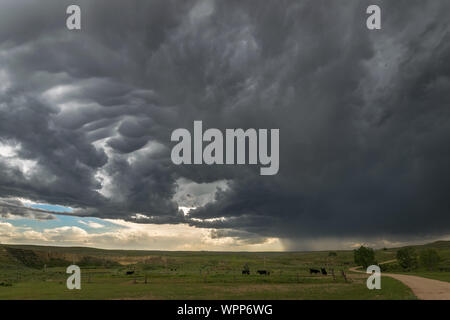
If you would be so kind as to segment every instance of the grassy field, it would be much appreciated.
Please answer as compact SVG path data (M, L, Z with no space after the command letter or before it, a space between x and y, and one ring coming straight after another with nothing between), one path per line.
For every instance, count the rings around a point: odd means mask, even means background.
M21 281L10 287L0 288L0 299L180 299L184 300L203 299L330 299L416 299L410 290L394 279L388 278L383 278L383 289L379 291L370 291L365 286L365 278L353 279L352 283L334 282L326 279L314 280L303 279L298 283L294 281L287 282L286 279L272 279L265 281L255 276L242 281L235 282L232 277L222 276L216 276L204 281L201 277L185 276L155 276L149 279L146 285L141 278L135 284L133 280L118 276L106 275L92 277L90 284L86 279L82 283L82 289L69 291L65 286L65 277L57 277L43 281L32 280L28 281Z
M115 250L104 250L88 248L75 248L2 245L0 249L0 299L188 299L364 299L416 299L411 290L396 280L386 277L382 278L382 290L368 290L366 286L367 275L347 272L353 265L353 251L335 251L336 256L327 251L321 252L246 253L200 252L127 251ZM79 265L82 271L82 290L68 290L65 284L69 275L65 273L66 267L74 263ZM396 249L376 251L378 261L385 261L395 258ZM329 271L328 275L310 275L309 268L319 268L324 267ZM242 269L246 263L250 267L251 275L242 275ZM258 275L257 270L269 270L271 275ZM450 276L449 272L440 272L439 276L448 280ZM443 248L440 253L446 258L449 248ZM329 273L332 268L335 272L335 278ZM134 275L126 275L127 271L134 271ZM342 271L346 272L347 282L342 275Z

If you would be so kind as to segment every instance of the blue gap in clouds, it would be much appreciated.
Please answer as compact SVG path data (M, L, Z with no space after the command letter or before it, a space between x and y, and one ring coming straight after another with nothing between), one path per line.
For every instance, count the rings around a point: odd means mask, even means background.
M0 221L3 220L8 222L17 227L26 227L30 228L35 231L40 232L44 231L45 229L49 229L67 226L75 226L83 229L91 233L102 233L124 228L124 227L115 224L98 218L93 218L70 216L60 215L54 214L56 219L50 220L37 220L29 218L15 219L8 219L0 218ZM92 228L81 222L96 222L104 226L98 229Z
M17 227L28 227L35 231L42 231L46 229L56 228L66 226L76 226L82 228L90 233L99 233L106 232L123 228L123 227L107 221L97 218L60 215L56 213L72 213L74 209L65 206L46 204L29 204L29 207L53 212L56 219L50 220L38 220L29 218L15 219L0 218L6 221ZM103 228L91 228L87 223L94 222L101 224Z
M66 207L57 205L41 204L30 204L31 209L32 208L39 209L56 212L73 212L73 209Z

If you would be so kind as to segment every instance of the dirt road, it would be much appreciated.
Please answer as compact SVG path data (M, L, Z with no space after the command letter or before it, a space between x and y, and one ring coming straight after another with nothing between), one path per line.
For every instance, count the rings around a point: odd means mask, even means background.
M400 274L382 273L383 276L387 276L391 277L400 281L410 288L417 297L422 300L450 300L450 283L442 281L424 278L422 277L407 275ZM363 271L356 269L360 267L355 267L348 270L361 273L365 273ZM395 261L396 260L385 261L384 263Z

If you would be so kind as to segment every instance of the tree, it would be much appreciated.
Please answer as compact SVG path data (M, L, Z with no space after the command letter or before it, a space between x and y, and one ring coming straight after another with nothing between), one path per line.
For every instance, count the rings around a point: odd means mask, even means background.
M436 250L432 249L427 249L420 252L420 264L429 270L434 270L432 269L436 268L440 261L440 257Z
M354 260L357 265L361 265L365 270L368 266L372 265L376 265L377 263L375 259L375 253L373 249L362 246L358 249L354 250Z
M400 265L403 269L411 270L417 268L418 263L417 260L417 254L414 248L410 247L406 247L397 251L397 259Z
M330 257L334 257L337 256L337 253L333 251L329 252L328 256Z

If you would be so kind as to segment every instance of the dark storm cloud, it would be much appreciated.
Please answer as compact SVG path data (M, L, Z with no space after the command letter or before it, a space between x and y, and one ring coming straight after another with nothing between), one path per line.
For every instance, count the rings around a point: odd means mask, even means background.
M53 215L48 211L29 207L24 208L24 207L21 201L10 199L0 199L0 217L5 218L9 218L13 215L22 216L38 220L53 220L57 218Z
M274 236L292 240L325 237L409 237L413 235L440 235L450 232L449 166L450 156L450 37L448 21L449 1L159 1L76 1L82 7L82 31L65 30L65 8L74 1L10 1L0 3L0 142L15 149L16 155L0 158L0 196L24 198L74 207L74 214L123 219L144 223L189 223L195 226L221 229L213 236L255 239ZM170 159L170 133L177 128L192 128L193 120L202 120L205 128L280 128L280 170L277 176L260 176L257 168L244 166L174 166ZM190 180L199 183L210 183L213 192L217 181L228 181L228 187L219 189L214 202L195 201L185 187L182 196L176 196L177 182ZM383 30L370 32L365 26L366 6L379 3L383 11ZM186 216L177 209L190 203L203 205ZM28 160L34 167L26 172L17 168L17 159ZM204 190L196 193L205 199Z

